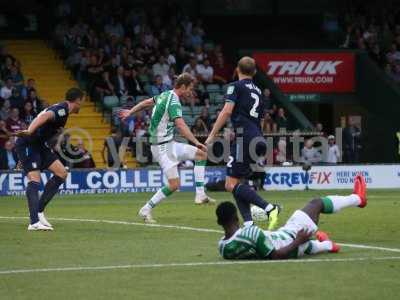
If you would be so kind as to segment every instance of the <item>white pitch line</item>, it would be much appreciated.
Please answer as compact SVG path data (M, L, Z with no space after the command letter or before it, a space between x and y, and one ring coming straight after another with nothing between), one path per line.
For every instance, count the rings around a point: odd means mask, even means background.
M69 218L60 218L56 217L54 218L50 218L50 220L59 221L77 222L98 223L110 224L127 225L139 226L161 228L165 228L183 230L201 232L207 232L223 234L223 231L214 229L200 228L195 227L174 225L158 224L148 224L136 222L121 221L111 220L91 219ZM357 244L341 243L337 243L340 245L345 247L354 248L374 250L384 251L391 252L400 253L400 249L366 245ZM28 217L14 217L0 216L0 219L9 219L13 220L24 219L28 219Z
M259 264L275 264L298 263L308 263L341 262L351 262L374 261L396 260L400 260L400 256L396 256L394 257L371 257L355 258L309 259L274 260L236 260L226 261L204 262L173 263L157 264L137 264L121 265L99 266L83 266L71 267L49 268L26 269L4 270L0 270L0 275L4 275L30 273L61 272L76 271L96 271L105 270L128 269L140 269L157 268L180 267L190 267L213 266L238 265Z

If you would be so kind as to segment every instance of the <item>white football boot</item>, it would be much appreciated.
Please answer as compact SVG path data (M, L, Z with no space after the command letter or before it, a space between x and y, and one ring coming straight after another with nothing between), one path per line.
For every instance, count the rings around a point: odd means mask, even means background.
M208 196L204 193L205 194L199 194L201 195L196 194L195 200L195 204L199 205L206 204L215 204L216 202L216 200Z
M42 213L38 213L38 217L40 222L44 225L48 227L54 228L53 227L48 221L45 216L43 212Z
M33 224L29 224L28 227L28 231L51 231L54 229L51 227L49 227L43 224L39 221L37 223Z
M153 218L151 213L152 209L145 206L143 207L142 207L138 213L139 216L143 218L145 223L151 224L158 223Z

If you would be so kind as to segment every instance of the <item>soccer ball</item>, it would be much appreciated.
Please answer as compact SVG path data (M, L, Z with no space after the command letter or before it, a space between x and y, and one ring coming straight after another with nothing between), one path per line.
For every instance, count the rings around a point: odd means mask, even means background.
M251 206L251 214L254 221L264 221L268 220L268 217L264 210L262 209L257 206Z

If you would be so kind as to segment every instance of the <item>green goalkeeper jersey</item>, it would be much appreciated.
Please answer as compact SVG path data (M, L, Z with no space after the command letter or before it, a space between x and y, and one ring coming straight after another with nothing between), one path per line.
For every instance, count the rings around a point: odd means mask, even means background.
M157 144L167 142L173 139L175 126L174 121L177 118L182 117L182 107L179 98L173 90L169 90L164 92L157 96L153 97L155 104L153 108L149 130L150 140L150 144Z
M250 227L239 228L236 232L232 237L226 240L222 238L219 243L219 249L221 256L226 259L240 259L261 258L265 258L273 251L274 247L271 240L261 229L256 226L248 226Z

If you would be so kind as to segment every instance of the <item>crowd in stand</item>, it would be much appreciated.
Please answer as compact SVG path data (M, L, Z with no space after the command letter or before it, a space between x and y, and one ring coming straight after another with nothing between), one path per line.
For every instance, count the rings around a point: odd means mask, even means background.
M391 8L386 5L384 9L379 2L373 3L371 6L364 2L359 2L360 6L356 6L357 0L346 15L344 20L346 31L346 35L342 47L347 48L357 48L367 51L371 59L375 61L388 75L397 82L400 82L400 25L399 10L395 7Z
M61 53L66 65L80 82L85 85L92 100L101 105L106 97L117 97L119 106L129 107L147 96L154 96L173 87L176 75L186 71L197 78L197 86L191 98L181 100L183 105L209 107L210 103L209 95L204 87L209 84L225 84L232 80L233 72L232 66L227 64L225 56L220 45L215 45L207 41L207 35L201 19L192 20L183 14L179 8L167 3L145 12L143 8L134 8L127 10L113 7L113 14L109 13L111 8L107 5L90 7L88 17L74 20L67 13L56 27L54 37L55 45ZM120 125L124 135L128 134L133 135L139 134L147 129L149 117L149 111L132 117L126 122Z
M8 53L3 45L0 48L0 169L13 169L17 167L18 160L14 150L15 146L15 137L13 136L17 131L25 129L42 109L48 104L39 98L35 86L35 80L30 78L26 82L21 70L20 62L12 55Z

